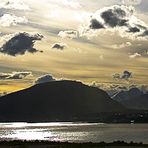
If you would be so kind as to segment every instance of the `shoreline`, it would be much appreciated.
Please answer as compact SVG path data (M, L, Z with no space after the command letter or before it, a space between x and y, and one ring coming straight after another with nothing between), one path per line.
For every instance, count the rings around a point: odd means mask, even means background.
M45 141L33 140L35 141L19 140L8 141L4 140L6 141L0 141L0 148L10 148L8 147L15 148L21 147L30 148L41 148L39 147L44 148L54 148L58 147L63 148L69 148L67 147L74 148L91 148L89 147L94 148L106 148L104 147L112 148L116 147L121 148L119 147L124 148L124 147L126 148L130 148L135 147L133 148L137 147L142 148L148 147L148 144L138 143L133 142L127 143L123 141L116 141L109 143L104 142L94 143L90 142L86 143L78 143L62 142L58 142L54 141L56 142Z

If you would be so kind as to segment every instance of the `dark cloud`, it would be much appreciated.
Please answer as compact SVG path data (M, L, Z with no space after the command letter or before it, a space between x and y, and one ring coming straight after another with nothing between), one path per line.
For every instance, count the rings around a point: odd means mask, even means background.
M32 72L13 72L11 73L0 73L0 80L4 80L15 79L23 79L27 77L27 76L31 76L32 74Z
M124 71L122 75L121 74L121 79L123 79L127 80L132 77L132 73L128 71Z
M34 53L38 51L38 50L34 48L34 44L37 40L41 40L43 37L43 36L39 34L31 35L30 34L23 32L25 33L19 33L14 35L8 40L4 43L2 47L0 47L0 52L6 54L13 56L22 55L23 55L27 52Z
M101 16L103 19L106 25L108 25L110 27L122 26L126 26L127 24L127 20L125 19L126 15L126 12L120 8L115 8L113 9L109 9L103 12L102 12Z
M96 20L98 19L91 19L90 24L89 28L90 27L92 29L100 29L105 27L101 24L101 23Z
M148 36L148 27L143 21L139 19L134 15L135 11L134 7L130 6L122 5L113 5L115 6L105 7L101 9L100 9L94 13L89 20L89 25L85 26L81 26L81 28L80 32L83 33L80 35L92 36L92 31L95 30L95 31L97 30L104 29L104 30L108 29L112 29L116 28L121 34L122 36L126 35L128 37L133 37L133 36L137 38L137 37L141 36L145 37ZM95 32L93 33L98 33L96 32ZM125 34L122 33L125 32Z
M145 32L141 35L144 36L148 36L148 30L144 31Z
M137 33L135 32L140 32L140 29L137 27L133 27L129 28L128 32Z
M98 23L102 21L105 22L102 24L106 27L110 27L112 28L117 27L128 26L128 22L129 20L128 15L132 15L133 11L133 10L125 6L124 6L114 5L116 6L107 7L102 9L97 12L96 11L96 16L101 19L95 19L99 22Z
M57 80L55 78L54 79L52 75L46 74L48 75L44 75L38 78L35 82L35 84L39 84L49 82Z
M124 71L122 72L124 73L118 74L120 73L116 73L113 75L113 79L118 80L124 80L128 81L131 77L132 79L132 72L130 72L126 70Z
M54 49L63 50L66 48L66 44L62 43L56 43L52 45L53 50Z

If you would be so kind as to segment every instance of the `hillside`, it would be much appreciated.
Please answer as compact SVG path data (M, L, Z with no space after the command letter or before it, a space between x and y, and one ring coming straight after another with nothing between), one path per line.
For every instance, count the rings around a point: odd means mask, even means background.
M107 93L102 90L82 84L81 82L69 81L63 80L65 81L56 81L35 85L27 89L7 95L0 98L0 121L21 121L30 122L53 121L67 121L76 119L78 120L83 117L86 117L91 114L102 113L108 113L123 112L127 109L121 105L117 102L111 99L107 94Z
M137 88L131 88L130 90L124 91L123 90L119 92L112 97L113 99L119 102L121 102L125 100L130 100L131 98L138 97L144 94L144 93Z
M120 103L126 107L130 109L144 110L148 110L148 94L145 94L137 88L132 88L129 90L125 91L121 91L113 96L112 99Z

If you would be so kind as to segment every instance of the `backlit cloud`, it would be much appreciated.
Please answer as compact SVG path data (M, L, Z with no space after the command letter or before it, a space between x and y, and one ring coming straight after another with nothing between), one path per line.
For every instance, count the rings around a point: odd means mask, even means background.
M137 58L142 56L142 55L138 53L135 53L131 55L128 57L132 59Z
M10 34L10 38L7 40L5 42L0 48L0 52L4 54L7 54L11 56L23 55L24 54L27 52L34 53L38 51L38 50L34 48L34 43L39 40L42 40L43 36L39 34L30 35L30 34L23 32L25 33L19 33L11 35Z
M54 3L62 5L66 7L72 8L75 9L81 8L81 7L80 3L76 0L55 0L51 2Z
M48 74L46 75L44 75L38 78L37 79L35 82L35 84L47 83L48 82L55 81L56 80L52 75Z
M60 31L58 35L59 37L64 38L70 38L71 39L79 37L78 36L78 32L74 30L69 30L67 31Z
M54 49L63 50L68 46L66 44L62 43L57 43L53 44L51 48Z
M130 72L126 70L124 71L122 72L124 73L119 74L121 73L116 73L113 75L113 79L118 80L127 80L128 81L131 77L132 79L132 74L133 76L132 72Z
M26 5L23 1L19 0L7 0L9 1L0 2L0 10L1 8L6 9L19 10L29 10L30 9L28 5Z
M132 44L129 42L125 42L127 43L123 43L118 45L116 44L112 45L112 48L117 49L125 48L126 47L130 47Z
M14 15L9 14L5 14L1 16L0 19L0 26L5 27L9 27L13 25L13 26L19 24L24 24L28 23L28 19L27 21L26 17L18 17Z
M15 79L23 79L29 76L32 76L32 72L13 72L11 73L0 73L0 80L4 80Z
M138 5L143 1L141 0L120 0L122 4L127 5Z
M121 36L125 36L131 38L147 38L148 34L148 27L142 20L138 19L135 15L135 11L134 7L130 6L120 5L113 5L115 6L105 7L103 8L98 10L89 18L88 23L89 24L81 26L79 31L81 36L92 36L93 33L95 37L100 32L97 32L103 29L104 31L108 29L115 31L113 30L117 29Z

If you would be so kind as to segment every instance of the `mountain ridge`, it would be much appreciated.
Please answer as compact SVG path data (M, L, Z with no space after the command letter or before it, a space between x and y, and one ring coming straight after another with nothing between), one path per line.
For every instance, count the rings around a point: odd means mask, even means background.
M123 112L127 110L126 108L121 105L117 102L111 99L106 92L100 89L93 87L88 86L80 82L74 81L63 80L61 81L55 81L41 84L37 84L29 88L16 92L7 95L0 98L0 121L9 121L7 120L14 121L54 121L58 120L62 121L70 119L78 118L81 116L87 116L88 114L105 113Z
M123 105L127 108L131 109L144 110L148 110L148 94L145 93L140 90L141 89L136 88L132 88L129 90L125 91L121 91L112 97L112 99L117 101Z

